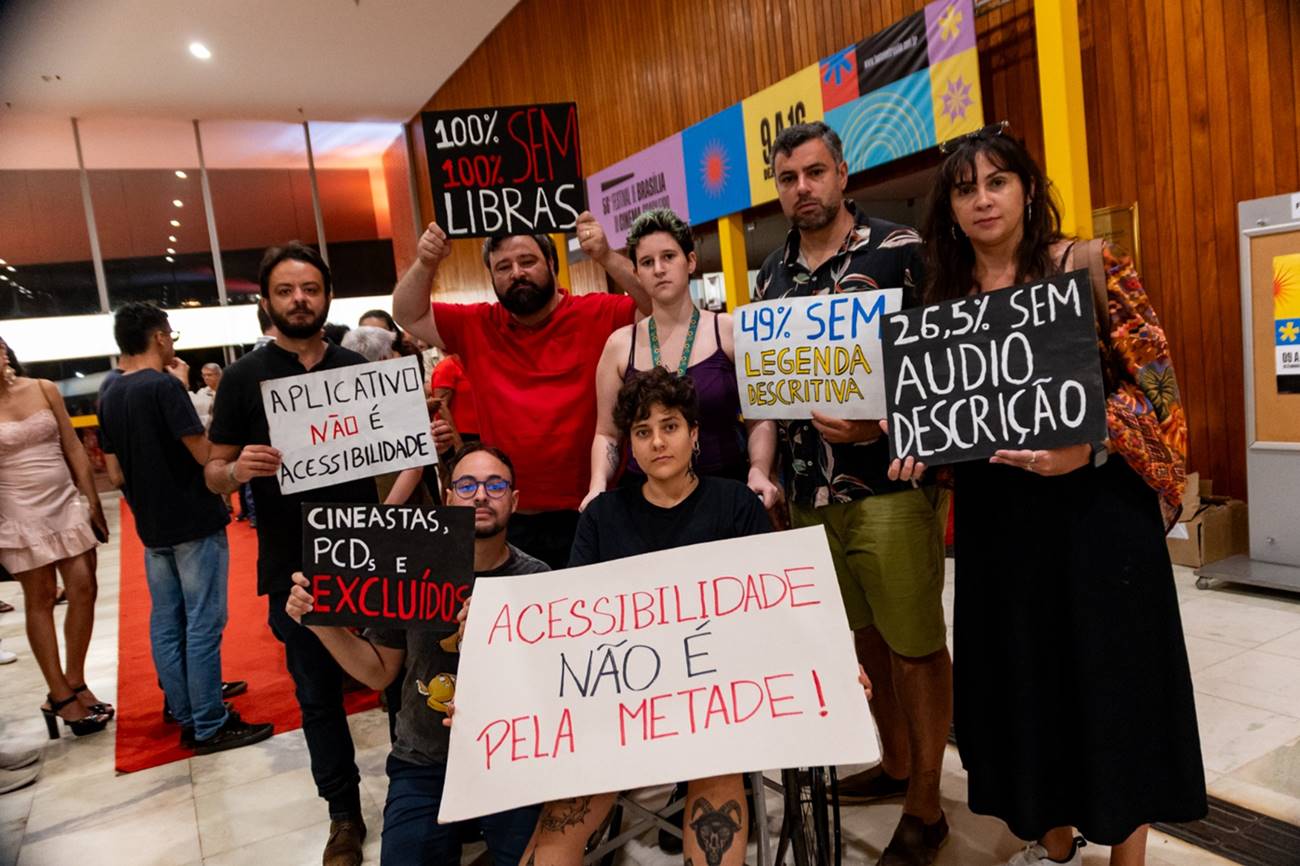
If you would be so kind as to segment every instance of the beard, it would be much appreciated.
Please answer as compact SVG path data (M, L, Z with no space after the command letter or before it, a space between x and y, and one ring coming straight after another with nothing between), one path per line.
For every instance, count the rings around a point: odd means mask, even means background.
M319 315L307 323L293 322L286 316L293 313L301 311L310 313L310 308L303 306L292 307L287 314L282 314L268 302L265 307L269 317L280 333L292 339L307 339L319 333L327 320L329 309L328 301Z
M798 229L804 231L814 231L819 230L830 224L839 212L842 202L831 204L814 199L810 199L796 203L796 211L792 219L793 225ZM809 201L813 201L819 206L818 210L811 213L800 213L798 208Z
M556 289L553 276L548 272L545 284L538 284L527 278L518 278L504 292L497 290L497 296L502 306L509 312L517 316L528 316L536 313L543 309L555 295Z

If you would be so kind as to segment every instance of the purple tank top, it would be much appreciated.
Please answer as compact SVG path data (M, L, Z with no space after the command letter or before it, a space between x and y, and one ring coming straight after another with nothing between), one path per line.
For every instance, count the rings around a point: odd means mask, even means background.
M714 315L715 352L687 368L686 373L695 386L699 405L699 437L700 451L696 470L702 475L727 477L744 482L748 476L748 461L743 423L740 418L740 403L734 363L721 348L719 332L719 317ZM634 326L624 380L628 381L639 372L634 365L638 327ZM629 453L627 471L640 476L644 474Z

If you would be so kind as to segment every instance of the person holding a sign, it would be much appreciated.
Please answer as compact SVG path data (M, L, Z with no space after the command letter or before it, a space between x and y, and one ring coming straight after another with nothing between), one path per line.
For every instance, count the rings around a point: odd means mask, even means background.
M1106 440L1099 443L999 451L992 459L957 465L955 641L957 743L968 775L971 811L999 816L1019 837L1036 840L1010 864L1082 863L1083 838L1111 846L1111 864L1143 864L1149 823L1193 821L1207 814L1206 795L1190 675L1164 529L1180 506L1187 432L1166 340L1130 257L1099 241L1084 244L1062 236L1049 182L1021 144L1000 123L948 144L925 226L929 270L927 301L936 302L1020 284L1088 266L1104 318L1098 335L1106 388ZM890 468L893 477L908 478L922 468L909 459Z
M645 482L601 494L588 504L579 522L569 564L570 568L681 546L769 532L772 527L759 498L737 480L698 475L692 466L700 432L698 401L692 380L656 366L631 378L620 388L613 412L620 433L631 442L632 456L645 471ZM738 866L743 863L749 823L741 774L690 780L683 815L683 855L686 863ZM545 804L528 853L542 863L579 865L587 839L601 827L615 800L615 793L599 793Z
M374 503L378 496L373 478L358 478L302 493L282 494L277 480L282 453L272 446L261 386L264 381L366 363L364 357L324 340L322 333L332 298L329 268L316 250L297 242L267 249L260 268L260 303L275 326L274 341L245 355L227 368L215 401L209 437L213 445L204 469L208 488L225 497L250 480L257 505L258 593L268 596L269 628L285 646L286 663L296 687L313 774L319 794L328 804L332 824L323 859L328 866L359 864L365 832L360 799L360 779L343 701L342 670L312 631L293 621L284 611L293 576L302 567L302 506L303 502Z
M597 425L591 456L591 484L582 508L606 490L622 462L619 430L614 421L614 406L621 384L634 378L639 371L663 366L691 379L699 399L699 449L695 468L700 475L720 476L746 483L770 509L782 496L771 477L776 441L774 421L749 422L748 441L741 419L734 358L733 325L731 315L700 311L691 298L688 283L697 266L691 228L669 209L655 209L640 215L627 235L628 251L634 270L653 306L648 318L615 331L606 342L596 373ZM634 459L628 463L626 479L639 485L647 476Z
M345 627L309 625L331 654L351 675L372 688L384 691L401 676L401 694L392 751L387 759L388 793L385 806L381 856L383 866L459 863L461 858L460 826L436 821L443 796L450 731L443 723L454 701L460 637L429 630L371 627L360 635ZM518 502L512 463L505 453L477 443L465 447L450 463L452 481L444 494L447 506L474 507L474 571L477 578L545 572L548 566L507 543L507 528ZM536 806L509 810L477 819L495 866L514 866L519 863L540 811ZM299 571L286 602L286 613L297 623L314 608L308 579Z
M584 250L613 274L630 295L595 293L575 296L555 285L558 260L553 240L545 234L497 236L486 239L482 252L499 304L453 304L428 301L438 266L452 251L446 231L432 222L417 243L417 259L395 287L392 308L397 321L413 335L458 356L477 391L476 405L481 439L517 456L520 512L511 523L511 542L556 568L567 560L582 500L588 491L589 445L595 428L596 398L591 384L608 334L651 312L651 303L625 258L611 253L598 222L585 212L576 226Z
M810 421L785 421L792 524L825 526L859 658L875 687L871 708L883 742L883 764L841 783L841 799L852 803L905 794L903 816L880 862L892 866L929 861L948 832L939 797L939 785L950 722L952 675L942 603L947 494L928 479L920 486L887 478L891 455L877 420L833 418L814 411ZM913 229L869 217L844 196L848 172L838 135L822 122L787 126L773 144L773 169L782 209L793 225L785 244L768 256L759 272L758 289L763 300L902 287L902 307L916 306L923 269L919 236Z

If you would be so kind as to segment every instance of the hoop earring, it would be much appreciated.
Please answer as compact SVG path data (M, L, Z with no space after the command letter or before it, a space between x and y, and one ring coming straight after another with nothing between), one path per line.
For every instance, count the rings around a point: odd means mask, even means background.
M1031 223L1032 219L1032 201L1027 204L1027 208L1026 221Z
M6 366L3 376L4 381L6 385L11 386L15 383L17 376L15 370L11 367Z

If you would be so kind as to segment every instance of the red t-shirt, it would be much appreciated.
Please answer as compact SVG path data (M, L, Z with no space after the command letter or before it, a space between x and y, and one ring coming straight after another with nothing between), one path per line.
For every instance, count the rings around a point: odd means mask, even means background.
M561 301L546 322L532 328L521 325L499 304L431 304L437 328L448 352L458 355L475 388L480 434L483 443L502 449L515 463L521 510L576 510L589 487L590 453L596 418L595 372L607 338L614 330L635 321L636 305L630 296L601 293L573 296L561 288Z
M479 434L479 425L472 385L460 364L455 357L449 356L440 361L434 369L431 379L431 387L436 393L437 389L450 389L453 393L449 404L456 429L461 433Z

